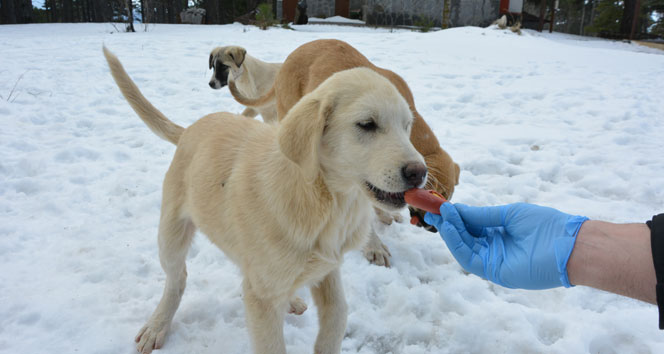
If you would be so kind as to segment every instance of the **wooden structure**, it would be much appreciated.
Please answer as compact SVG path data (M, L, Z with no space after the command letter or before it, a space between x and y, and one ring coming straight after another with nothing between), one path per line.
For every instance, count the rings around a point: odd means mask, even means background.
M335 16L340 16L344 17L349 18L350 14L350 0L335 0Z
M523 10L523 0L500 0L499 10L501 15L504 14L511 14L517 16L521 14Z
M284 20L288 22L293 22L295 17L295 13L298 1L299 0L283 0L282 5L283 12L282 15ZM338 16L342 16L348 18L350 15L350 0L334 0L334 14ZM309 13L309 16L315 16L316 14Z

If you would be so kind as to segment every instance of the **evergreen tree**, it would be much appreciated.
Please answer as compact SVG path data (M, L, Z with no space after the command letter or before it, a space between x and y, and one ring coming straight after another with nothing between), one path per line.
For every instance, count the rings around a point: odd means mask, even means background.
M603 0L598 2L595 11L595 17L592 24L586 27L585 30L588 33L592 33L606 37L616 37L620 32L621 27L620 22L623 11L622 1Z

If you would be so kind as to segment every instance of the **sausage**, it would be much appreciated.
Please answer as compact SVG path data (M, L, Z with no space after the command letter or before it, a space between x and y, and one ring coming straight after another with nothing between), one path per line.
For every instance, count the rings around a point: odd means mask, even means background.
M406 203L416 208L422 209L429 212L440 215L440 207L443 203L447 201L444 197L435 191L416 188L405 191L404 198Z

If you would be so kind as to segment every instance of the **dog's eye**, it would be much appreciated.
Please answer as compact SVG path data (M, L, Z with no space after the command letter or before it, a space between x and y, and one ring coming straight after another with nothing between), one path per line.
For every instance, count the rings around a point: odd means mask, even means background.
M370 132L376 131L378 128L378 127L374 120L370 120L368 121L358 122L357 125L360 128L365 131Z

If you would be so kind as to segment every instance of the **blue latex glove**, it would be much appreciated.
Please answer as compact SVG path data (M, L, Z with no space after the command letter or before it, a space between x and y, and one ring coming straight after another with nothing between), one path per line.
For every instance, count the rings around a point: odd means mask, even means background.
M552 208L523 203L492 207L474 207L446 202L440 206L441 215L428 213L424 216L426 222L437 227L443 239L454 256L461 266L468 271L502 286L510 288L535 289L544 289L562 286L570 287L567 271L567 263L572 252L578 232L586 217L569 215Z

